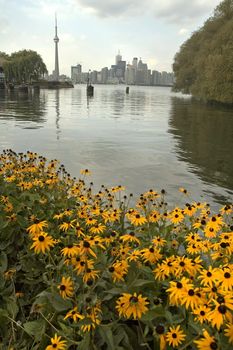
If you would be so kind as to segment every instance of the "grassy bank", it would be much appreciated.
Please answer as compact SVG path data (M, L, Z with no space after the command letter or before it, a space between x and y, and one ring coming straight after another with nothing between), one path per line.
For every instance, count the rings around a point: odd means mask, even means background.
M227 204L221 208L219 213L213 213L207 203L193 203L186 189L180 189L178 196L183 198L184 206L168 209L165 191L156 192L153 188L139 197L135 207L131 207L131 195L127 196L122 185L109 189L103 186L97 194L93 192L88 169L82 169L80 179L71 178L63 166L55 160L48 161L43 157L31 152L24 154L6 150L0 156L0 344L0 349L45 349L114 350L161 349L197 349L201 350L222 349L232 349L233 339L233 263L232 259L233 239L232 205Z

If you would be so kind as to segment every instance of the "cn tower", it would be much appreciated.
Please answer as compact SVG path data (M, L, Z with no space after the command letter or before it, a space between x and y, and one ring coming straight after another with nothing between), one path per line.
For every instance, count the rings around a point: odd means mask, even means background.
M59 68L58 51L58 45L59 39L57 33L57 17L55 13L55 35L54 39L55 45L55 62L54 79L55 81L59 81Z

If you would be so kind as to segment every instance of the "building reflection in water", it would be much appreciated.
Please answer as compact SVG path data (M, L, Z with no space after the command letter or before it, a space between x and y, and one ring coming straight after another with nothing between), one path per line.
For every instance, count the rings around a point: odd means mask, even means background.
M58 141L60 138L60 134L61 132L59 123L60 119L60 91L58 88L55 92L55 107L56 117L55 121L56 129L56 137Z
M190 164L190 171L194 173L206 183L215 184L229 190L226 191L231 197L233 194L233 117L232 110L225 107L208 105L195 101L191 99L172 97L172 106L169 121L169 128L168 132L173 135L176 141L175 151L179 159ZM221 198L216 197L217 202Z

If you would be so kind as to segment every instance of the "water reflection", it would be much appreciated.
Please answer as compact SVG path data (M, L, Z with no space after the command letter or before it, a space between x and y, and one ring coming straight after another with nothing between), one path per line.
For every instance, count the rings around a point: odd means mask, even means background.
M55 93L55 104L56 120L55 118L56 132L57 139L58 141L60 137L59 137L61 132L59 123L60 119L60 90L56 90Z
M29 125L29 128L39 128L43 126L41 124L45 122L46 104L47 103L45 94L33 93L20 93L12 91L8 93L0 93L0 119L5 120L13 119L20 122L19 126L24 128L28 128L28 123L32 122L36 123L33 125Z
M232 110L224 107L211 106L203 104L193 100L173 97L171 111L169 121L169 131L174 137L176 141L176 145L175 150L179 159L190 164L190 170L194 173L206 183L211 183L226 188L229 194L233 194L233 164L232 160L233 140L233 114ZM215 196L217 201L221 200L220 196Z

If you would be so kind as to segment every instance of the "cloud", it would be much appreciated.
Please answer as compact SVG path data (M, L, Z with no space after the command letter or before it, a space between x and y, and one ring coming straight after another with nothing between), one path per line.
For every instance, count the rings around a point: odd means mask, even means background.
M75 0L74 3L76 2L77 3L84 9L95 14L100 17L121 17L127 15L133 15L139 14L143 7L142 5L141 7L142 1L140 0ZM149 5L149 0L144 0L144 4L148 3Z
M178 32L179 35L184 35L188 33L188 29L186 28L181 28Z
M194 0L191 2L187 2L187 0L164 0L159 2L158 0L83 0L72 0L84 9L95 14L100 17L125 17L135 15L151 14L158 18L162 18L166 21L174 23L184 23L197 18L210 14L214 8L221 0Z

